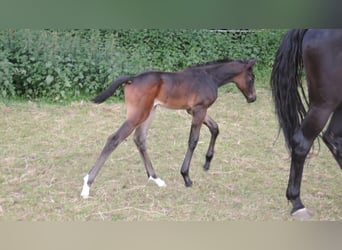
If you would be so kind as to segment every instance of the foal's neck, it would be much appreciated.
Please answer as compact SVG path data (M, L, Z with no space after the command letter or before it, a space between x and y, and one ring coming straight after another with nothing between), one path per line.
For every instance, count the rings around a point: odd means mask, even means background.
M209 72L212 76L214 80L215 84L217 84L218 87L220 87L230 82L232 82L232 79L241 72L237 70L237 69L233 64L231 68L226 62L225 64L219 64L208 68L208 74Z

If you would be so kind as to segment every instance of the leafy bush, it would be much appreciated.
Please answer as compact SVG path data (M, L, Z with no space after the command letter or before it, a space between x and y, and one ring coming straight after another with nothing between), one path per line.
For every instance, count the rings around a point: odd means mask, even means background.
M68 98L72 99L85 95L94 95L108 86L113 79L124 74L135 74L145 70L153 69L167 71L175 71L197 63L228 57L236 59L254 58L258 60L256 67L256 75L258 84L264 88L269 75L275 53L284 30L237 30L233 31L201 30L165 30L146 29L112 30L28 30L0 30L0 97L12 97L16 96L30 99L45 98L54 101L62 101ZM122 98L122 89L115 94Z

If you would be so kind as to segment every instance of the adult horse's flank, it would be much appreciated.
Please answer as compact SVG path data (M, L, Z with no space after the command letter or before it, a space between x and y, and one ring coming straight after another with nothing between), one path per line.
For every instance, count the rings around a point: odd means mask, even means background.
M286 195L293 205L292 215L304 219L310 217L310 214L303 204L300 198L300 189L304 163L307 155L315 139L323 129L331 116L331 119L326 131L323 135L323 140L330 150L341 168L342 170L342 30L291 30L286 34L281 43L276 55L271 78L271 85L275 107L279 122L280 127L283 131L287 146L291 154L291 166L288 185ZM306 74L308 89L309 100L308 102L301 81L303 65ZM302 94L309 106L307 111L301 97Z
M218 88L228 82L234 82L246 98L248 102L252 102L256 100L254 81L253 66L256 60L236 60L224 59L190 67L181 71L175 72L164 72L152 71L144 72L135 76L123 76L114 81L108 88L93 99L94 103L101 103L111 96L120 85L125 84L124 91L127 112L126 119L122 125L114 134L110 135L100 155L95 164L84 178L84 183L81 195L86 199L89 195L89 189L99 171L110 154L119 144L135 130L134 137L134 141L139 151L144 162L148 178L156 182L157 185L164 186L165 182L157 177L146 150L146 139L147 131L154 115L156 106L159 105L174 109L184 109L192 116L192 120L188 148L180 172L184 179L186 186L191 186L192 182L189 176L189 166L195 148L197 144L202 123L208 127L211 133L211 138L204 165L204 169L208 171L214 152L214 147L217 136L219 132L218 126L214 120L207 115L207 110L214 102L217 98Z

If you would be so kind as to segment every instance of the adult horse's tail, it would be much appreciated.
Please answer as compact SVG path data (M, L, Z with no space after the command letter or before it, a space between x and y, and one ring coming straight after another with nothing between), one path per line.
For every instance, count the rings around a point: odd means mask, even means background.
M103 102L115 93L115 92L119 87L121 85L124 83L128 82L132 79L131 78L130 76L122 76L115 80L114 80L108 88L96 96L92 101L95 103L101 103Z
M283 131L287 147L291 152L291 140L294 134L299 127L302 120L306 113L306 110L301 97L301 94L307 103L307 99L304 92L301 79L302 77L303 66L302 51L302 42L304 35L307 30L290 30L284 37L277 51L273 67L270 84L271 84L273 99L275 106L276 113L278 117L279 125Z

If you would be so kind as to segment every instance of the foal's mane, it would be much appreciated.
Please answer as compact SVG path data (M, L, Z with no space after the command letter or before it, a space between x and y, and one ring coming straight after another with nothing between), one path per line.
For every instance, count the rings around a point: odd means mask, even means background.
M222 58L224 59L220 59L216 60L203 63L196 64L188 67L189 68L193 68L207 66L223 63L227 63L230 62L235 61L243 63L246 61L242 60L236 60L229 58Z

